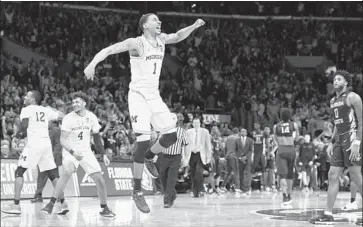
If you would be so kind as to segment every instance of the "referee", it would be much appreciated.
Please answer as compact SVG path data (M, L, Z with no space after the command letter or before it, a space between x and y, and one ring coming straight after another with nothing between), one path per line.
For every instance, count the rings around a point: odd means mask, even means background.
M183 147L187 144L185 136L186 132L183 126L183 122L178 121L177 126L177 142L170 147L166 149L159 155L160 165L160 177L164 191L164 208L170 208L173 204L176 198L176 194L175 187L178 175L178 171L180 166L182 157L181 154ZM176 121L176 115L172 113L174 115L173 117Z

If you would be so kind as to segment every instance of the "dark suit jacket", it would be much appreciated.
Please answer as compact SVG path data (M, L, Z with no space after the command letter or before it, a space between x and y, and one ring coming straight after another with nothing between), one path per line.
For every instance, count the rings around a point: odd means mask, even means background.
M245 146L243 146L242 141L242 137L239 137L236 142L237 142L237 150L238 150L237 154L238 158L247 157L247 159L250 159L252 155L253 151L254 143L253 139L252 139L249 137L246 138Z

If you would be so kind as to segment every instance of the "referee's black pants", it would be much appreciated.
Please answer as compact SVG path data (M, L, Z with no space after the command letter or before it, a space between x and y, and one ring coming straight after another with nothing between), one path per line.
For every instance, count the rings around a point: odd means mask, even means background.
M180 167L181 161L181 154L175 155L162 154L159 156L160 162L160 177L164 191L164 204L169 203L171 203L174 198L176 197L176 193L175 188L178 175L178 171Z

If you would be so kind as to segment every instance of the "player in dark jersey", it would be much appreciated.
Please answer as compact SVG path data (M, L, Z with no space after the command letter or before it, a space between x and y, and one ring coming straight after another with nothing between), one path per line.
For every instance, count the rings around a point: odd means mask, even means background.
M276 158L277 169L277 173L280 179L280 186L283 193L283 204L289 204L292 200L290 195L292 190L293 178L293 173L295 162L296 155L295 148L295 141L299 136L299 132L297 124L291 121L290 122L291 114L289 109L283 108L281 111L281 117L282 121L274 126L273 131L275 140L278 145L278 150Z
M347 167L352 181L361 189L362 187L362 177L361 168L362 164L360 147L362 136L362 98L357 94L346 89L350 80L350 73L341 70L335 71L334 80L335 97L330 100L330 107L332 111L334 122L334 128L333 137L335 141L332 152L331 159L331 165L328 178L329 184L328 188L327 207L326 211L322 214L308 220L313 224L327 224L335 222L332 213L332 212L339 189L339 177L344 169ZM361 224L362 220L357 221Z
M266 149L267 141L264 135L264 133L261 129L261 126L257 121L254 125L255 132L253 130L252 134L254 142L253 161L252 168L252 174L255 174L258 167L260 167L261 173L262 173L261 177L261 181L262 187L264 190L266 186L265 178L266 166L266 157L265 152L266 154Z

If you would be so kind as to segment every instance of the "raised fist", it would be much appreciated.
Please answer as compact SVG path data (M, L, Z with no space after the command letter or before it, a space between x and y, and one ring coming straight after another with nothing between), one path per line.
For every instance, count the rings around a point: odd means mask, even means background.
M195 28L198 28L204 25L206 23L201 19L197 19L195 23L193 24L197 27Z

